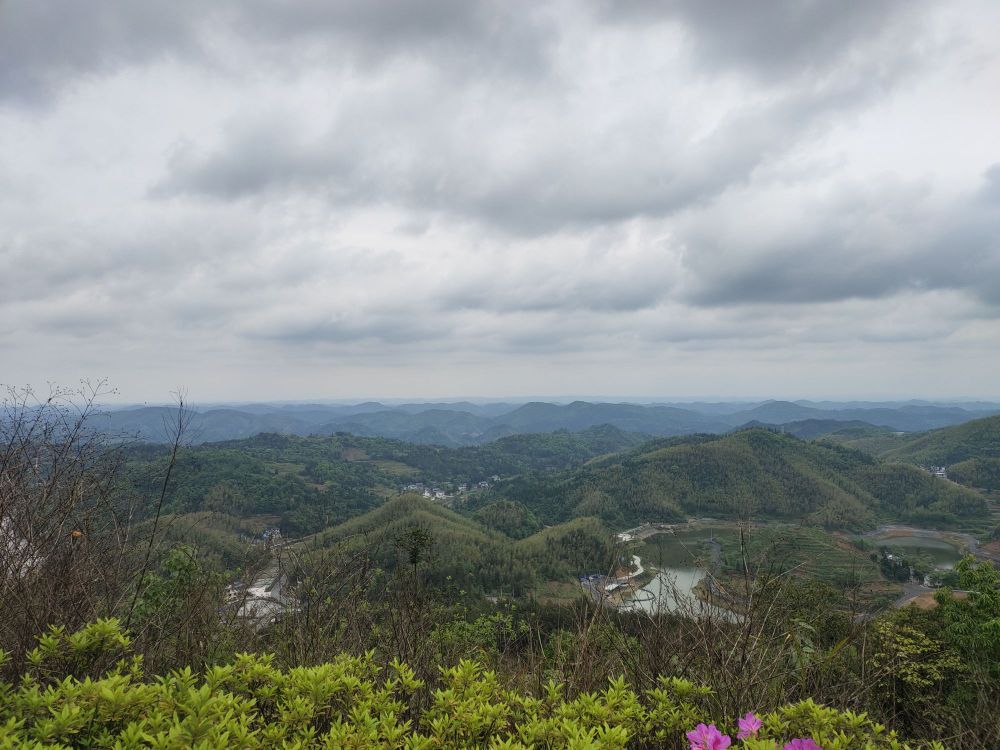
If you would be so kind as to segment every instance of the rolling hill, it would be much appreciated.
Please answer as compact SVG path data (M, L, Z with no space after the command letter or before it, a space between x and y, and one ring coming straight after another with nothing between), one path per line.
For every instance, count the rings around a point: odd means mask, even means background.
M888 460L905 461L922 465L947 465L949 477L965 485L991 490L1000 490L1000 416L994 416L968 422L957 426L931 431L907 440L902 444L884 452L883 456Z
M830 436L837 436L846 439L863 436L886 435L892 436L897 433L886 427L881 427L865 422L856 420L844 421L832 419L819 419L811 418L803 420L774 425L757 421L745 424L741 428L767 427L806 440Z
M860 528L885 518L946 523L985 512L985 501L978 493L935 478L915 467L882 461L862 453L827 444L809 443L768 430L751 429L716 438L705 438L659 447L654 444L562 474L521 478L504 485L503 495L528 507L542 522L554 523L578 516L598 516L616 526L648 521L678 521L690 516L746 517L751 516L792 519L837 528Z
M1000 416L991 416L948 428L934 430L910 439L901 445L884 454L886 458L922 464L947 465L970 459L1000 457Z
M521 594L548 580L566 580L584 570L607 568L614 558L611 530L595 518L577 518L517 540L484 526L475 519L455 512L415 495L402 495L365 514L322 533L310 541L305 554L315 554L334 547L350 554L364 550L387 571L415 562L412 552L416 544L418 563L423 562L426 581L442 587L482 588Z
M513 433L536 432L546 432L560 429L579 430L603 424L608 424L623 430L658 435L676 435L700 432L718 432L727 429L724 421L689 410L666 406L652 406L622 403L595 403L576 401L565 405L540 402L529 403L495 419L497 427L509 430Z
M510 436L485 445L454 448L409 443L384 438L343 435L301 437L292 435L262 434L250 438L188 447L181 452L167 499L167 511L177 513L213 511L240 517L267 516L287 534L297 535L314 532L370 510L409 483L471 485L495 475L507 476L529 472L567 470L593 459L641 444L645 437L604 426L573 433L567 431ZM138 446L128 448L130 480L138 496L156 497L166 467L167 452L164 447Z

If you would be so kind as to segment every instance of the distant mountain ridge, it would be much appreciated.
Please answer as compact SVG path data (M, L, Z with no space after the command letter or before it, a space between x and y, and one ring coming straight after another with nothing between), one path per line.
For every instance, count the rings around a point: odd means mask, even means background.
M810 418L776 425L755 421L742 425L741 428L750 428L759 427L772 429L806 440L833 435L861 434L886 434L895 435L891 428L872 424L864 421L853 420L820 419Z
M576 431L603 425L651 436L674 436L700 433L721 434L745 426L778 426L811 421L859 425L864 423L893 431L914 432L962 424L1000 411L1000 405L987 412L950 405L902 402L894 408L884 403L836 409L824 401L823 408L799 402L774 401L752 404L694 403L683 406L663 403L644 404L577 401L565 404L547 402L475 404L471 402L386 405L375 401L352 405L299 404L293 405L254 404L193 410L186 439L194 443L239 439L263 433L294 435L328 435L343 432L361 436L393 438L416 443L456 447L486 443L509 435L562 430ZM94 418L94 427L111 434L136 437L149 442L168 442L176 412L171 407L155 406L112 410Z

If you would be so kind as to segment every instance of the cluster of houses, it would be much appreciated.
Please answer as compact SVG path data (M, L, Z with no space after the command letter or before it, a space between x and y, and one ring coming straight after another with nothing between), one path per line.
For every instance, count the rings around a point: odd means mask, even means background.
M948 479L946 468L945 466L929 466L924 468L934 476L944 479Z
M500 481L499 475L493 475L489 481L484 480L474 484L466 483L460 483L452 491L419 482L408 484L402 487L402 491L420 493L424 498L450 505L454 502L456 498L467 493L472 489L482 489L487 490L491 488L493 484Z

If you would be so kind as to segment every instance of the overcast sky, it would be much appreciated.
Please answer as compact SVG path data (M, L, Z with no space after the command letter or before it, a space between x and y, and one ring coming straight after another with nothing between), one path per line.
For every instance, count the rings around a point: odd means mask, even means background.
M547 395L1000 398L1000 3L864 0L474 2L470 0L212 0L0 0L0 382L20 384L108 377L126 401L163 400L180 384L193 400Z

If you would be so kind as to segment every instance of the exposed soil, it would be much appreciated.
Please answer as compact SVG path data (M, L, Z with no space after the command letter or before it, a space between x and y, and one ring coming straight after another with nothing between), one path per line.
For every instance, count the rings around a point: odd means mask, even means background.
M906 605L912 605L925 610L935 608L938 604L934 597L935 591L925 591L907 602ZM966 599L968 595L964 592L953 592L952 596L958 599Z

